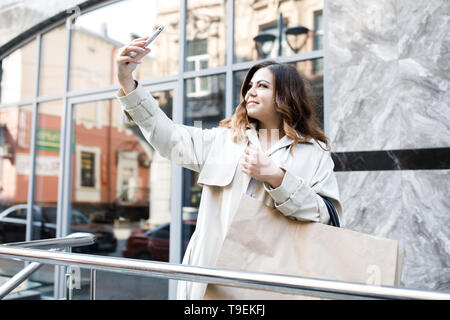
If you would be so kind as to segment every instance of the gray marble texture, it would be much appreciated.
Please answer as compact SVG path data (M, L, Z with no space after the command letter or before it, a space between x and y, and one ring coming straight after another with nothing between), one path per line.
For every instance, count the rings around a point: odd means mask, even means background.
M380 61L388 61L411 57L440 54L450 52L450 0L383 0L371 1L349 0L325 0L324 10L327 14L327 31L328 40L326 44L332 54L328 57L330 64L336 67L341 67L358 64L365 60Z
M398 53L400 58L442 54L450 52L450 1L446 0L396 0L397 22L398 46Z
M400 109L400 115L399 124L401 132L401 137L399 148L417 148L450 147L450 52L437 55L412 57L399 60L398 65L397 81L398 86L393 99L395 105Z
M330 66L334 68L340 68L359 64L366 61L389 61L398 59L398 37L396 8L397 4L397 0L359 1L361 0L325 0L324 9L326 12L327 35L328 39L325 45L329 54L327 56Z
M400 248L404 251L404 264L401 285L403 287L425 290L429 289L450 292L450 236L448 229L450 222L450 201L448 197L450 193L450 170L419 170L415 171L385 171L363 172L336 172L345 213L342 218L342 227L380 237L398 240Z
M398 61L384 62L370 62L365 61L357 65L334 69L330 73L330 107L329 111L330 121L328 136L331 140L333 151L337 152L367 150L394 149L401 145L402 133L400 123L402 114L401 109L397 104L398 76Z
M360 1L354 0L327 0L325 4L327 23L327 39L325 53L328 60L329 104L329 129L327 133L335 151L379 150L416 148L449 147L450 141L450 0L413 1L405 0Z

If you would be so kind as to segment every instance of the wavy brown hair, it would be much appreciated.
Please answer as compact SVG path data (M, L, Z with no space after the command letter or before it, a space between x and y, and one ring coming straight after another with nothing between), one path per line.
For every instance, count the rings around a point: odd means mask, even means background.
M292 66L269 60L255 65L247 72L241 88L241 101L232 117L222 120L220 126L232 129L233 133L233 138L235 142L240 140L246 138L245 131L247 127L250 123L258 124L257 120L247 116L245 96L249 88L249 83L256 71L262 68L267 68L272 71L275 81L275 110L281 115L282 123L280 130L283 130L285 135L294 140L294 147L299 143L306 143L312 138L317 142L321 141L325 144L326 148L324 148L318 143L325 151L330 149L327 138L318 123L314 105L312 92L309 84L305 77Z

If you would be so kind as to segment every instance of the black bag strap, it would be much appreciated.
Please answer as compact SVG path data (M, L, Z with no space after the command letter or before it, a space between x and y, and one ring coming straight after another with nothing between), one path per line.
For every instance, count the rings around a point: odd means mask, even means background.
M332 225L336 227L340 227L339 217L337 212L330 200L325 197L321 196L324 201L326 205L330 216L330 220L331 224Z

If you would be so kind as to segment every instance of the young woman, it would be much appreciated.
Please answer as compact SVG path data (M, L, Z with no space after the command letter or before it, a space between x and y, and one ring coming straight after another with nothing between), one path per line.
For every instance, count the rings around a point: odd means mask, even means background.
M316 121L314 109L306 82L294 67L269 61L255 65L248 71L241 89L241 102L231 118L223 120L219 127L205 130L173 123L159 108L157 102L139 82L134 80L131 73L150 50L142 48L146 38L139 38L122 48L117 58L118 78L121 88L117 94L123 109L139 126L145 137L160 154L176 163L199 173L198 182L203 188L196 229L191 238L183 260L184 264L213 267L242 194L246 193L258 199L293 220L328 223L330 219L322 197L328 198L340 214L342 213L337 182L333 172L334 164L330 156L327 140ZM207 284L179 281L178 299L202 299ZM130 52L137 52L135 59L129 56Z

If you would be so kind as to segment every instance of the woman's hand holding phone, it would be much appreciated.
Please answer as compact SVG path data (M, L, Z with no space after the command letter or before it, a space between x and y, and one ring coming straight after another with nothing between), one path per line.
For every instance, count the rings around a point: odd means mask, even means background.
M117 74L118 80L124 91L126 95L127 94L135 89L135 82L133 78L132 73L136 68L137 65L141 63L142 58L146 55L151 51L150 49L145 47L146 41L149 37L145 37L143 38L138 38L133 40L127 45L121 48L116 59L117 67Z

